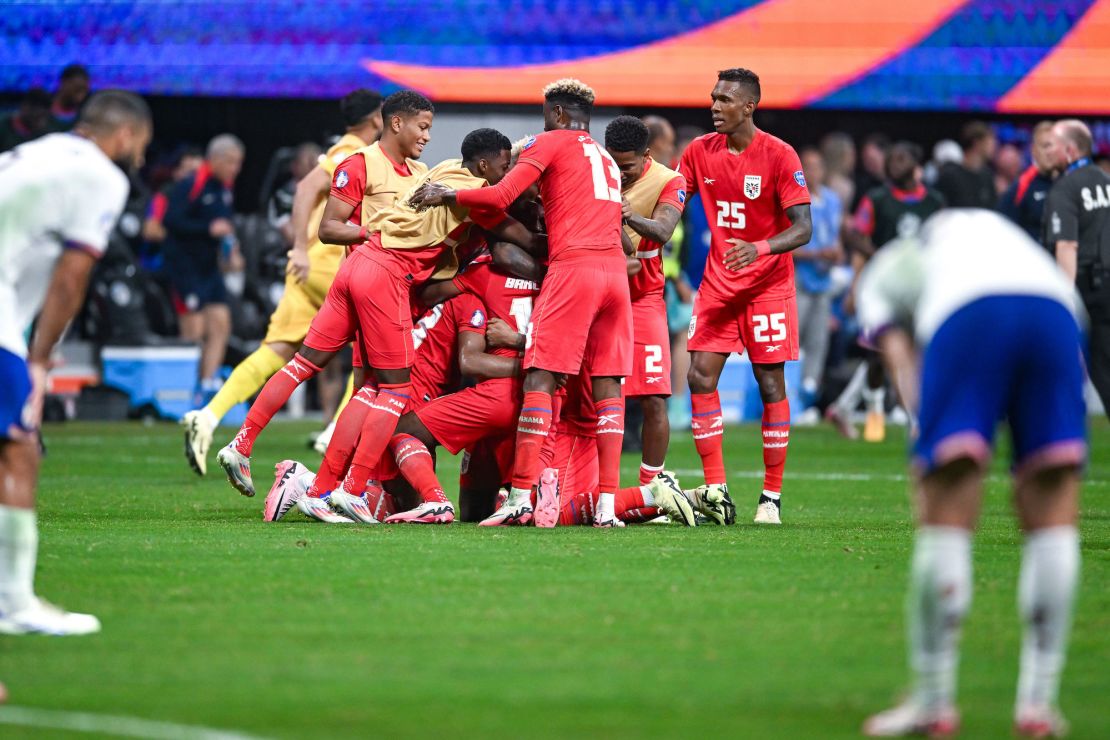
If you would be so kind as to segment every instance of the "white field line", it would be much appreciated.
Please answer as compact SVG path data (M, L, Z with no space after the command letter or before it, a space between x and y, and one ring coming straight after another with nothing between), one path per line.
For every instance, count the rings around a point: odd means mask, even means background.
M841 473L825 473L791 472L788 467L784 475L784 480L808 480L834 482L841 481L864 482L881 482L904 483L911 480L910 476L903 474ZM739 470L727 471L730 477L749 479L762 479L764 475L763 471ZM690 477L696 480L701 478L703 471L699 469L679 469L674 471L679 478ZM1082 483L1082 487L1104 487L1110 485L1110 481L1086 478ZM1011 480L1008 476L992 475L987 478L989 483L1005 483Z
M0 725L7 725L113 735L118 737L141 738L149 740L260 740L257 736L231 731L142 719L133 717L13 706L0 707Z

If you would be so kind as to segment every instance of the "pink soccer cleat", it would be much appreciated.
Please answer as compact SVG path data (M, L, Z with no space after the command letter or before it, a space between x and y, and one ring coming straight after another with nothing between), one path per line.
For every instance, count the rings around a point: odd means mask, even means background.
M1017 709L1015 723L1015 734L1023 738L1064 738L1068 733L1069 725L1059 711L1052 707L1044 706L1028 706Z
M310 471L297 461L285 460L275 465L275 481L266 497L263 520L271 523L280 519L288 512L307 491L303 484L302 477Z
M536 504L533 513L533 525L540 528L554 528L558 522L560 514L558 483L558 471L553 468L545 468L541 475L536 497Z
M395 514L385 519L385 523L448 524L454 522L454 510L451 502L425 502L411 510Z
M478 526L486 527L495 526L523 526L532 522L534 509L527 496L518 501L508 500L491 515L480 522Z

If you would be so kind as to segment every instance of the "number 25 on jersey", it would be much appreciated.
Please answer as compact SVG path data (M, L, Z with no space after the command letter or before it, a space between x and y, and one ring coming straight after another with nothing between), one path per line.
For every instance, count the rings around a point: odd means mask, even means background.
M595 142L583 142L584 155L590 160L595 199L606 200L621 203L620 183L620 171L614 160ZM605 174L608 170L608 178Z
M744 210L745 204L741 202L716 201L718 212L717 223L718 227L726 228L745 229L746 221Z

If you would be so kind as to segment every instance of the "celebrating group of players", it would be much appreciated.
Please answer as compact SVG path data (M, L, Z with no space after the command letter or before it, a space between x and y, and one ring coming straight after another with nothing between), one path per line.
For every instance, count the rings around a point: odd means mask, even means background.
M304 319L302 348L265 383L234 440L216 455L234 488L253 497L250 458L254 441L295 390L353 342L354 395L341 412L316 475L294 461L281 462L265 505L265 520L277 520L293 507L320 521L451 523L457 516L436 475L431 450L466 451L460 485L460 518L485 525L580 524L606 528L663 516L692 527L700 520L731 525L736 513L726 483L717 382L729 353L748 351L762 395L765 478L754 521L777 524L790 421L782 368L798 351L792 251L810 240L809 194L797 155L789 145L754 126L752 116L761 96L758 76L745 69L722 70L711 95L714 132L692 142L675 171L651 158L648 129L640 119L621 115L607 127L603 146L588 131L595 93L579 80L557 80L544 89L544 132L514 144L494 129L478 129L464 137L460 157L429 168L418 160L433 128L433 104L419 93L401 90L381 104L382 138L369 145L349 134L320 163L332 179L308 256L333 267L334 278L314 317ZM689 328L694 439L705 470L705 485L684 492L663 464L669 439L665 399L670 393L670 363L661 252L680 219L687 192L699 192L707 206L712 248ZM625 396L645 399L645 451L637 487L619 487ZM186 418L186 457L201 472L215 424L195 412ZM286 282L292 296L305 296L299 275Z

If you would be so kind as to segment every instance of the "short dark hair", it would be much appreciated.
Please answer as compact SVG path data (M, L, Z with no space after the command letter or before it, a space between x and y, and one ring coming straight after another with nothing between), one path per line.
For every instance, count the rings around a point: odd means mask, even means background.
M867 135L863 140L863 146L871 145L876 147L885 153L891 148L891 140L886 134L879 132L875 132Z
M105 90L93 94L83 106L77 124L95 131L109 132L128 124L140 124L150 127L152 119L150 109L144 100L136 94L120 90Z
M896 150L902 150L906 151L916 164L921 165L924 155L922 148L917 143L906 140L899 140L892 144L887 151L888 156Z
M34 87L27 91L21 100L21 104L30 108L49 109L52 105L52 97L43 87Z
M410 90L402 90L387 96L382 104L382 112L383 118L387 119L395 115L403 117L410 117L426 111L434 113L434 106L428 98L417 92Z
M490 128L479 128L468 133L461 144L461 153L464 161L474 161L485 155L494 155L511 150L512 145L508 138L498 130Z
M761 98L760 80L758 75L749 69L743 68L732 68L719 71L718 76L718 81L727 81L739 83L747 86L751 89L755 102L758 103Z
M960 133L959 142L961 146L965 151L984 139L989 138L994 136L993 132L989 125L981 121L970 121L963 126Z
M564 78L551 83L544 88L544 97L546 102L559 105L565 109L578 111L587 114L591 113L595 98L595 92L583 82L572 78Z
M352 92L340 100L340 110L346 126L350 128L360 124L368 117L382 107L383 96L378 91L362 88Z
M607 125L605 132L605 147L618 152L630 152L643 153L647 149L651 135L648 127L641 119L628 115L623 115L616 118Z
M90 76L87 68L81 64L74 63L68 65L63 68L59 76L59 80L64 81L70 79L79 77L89 79Z

